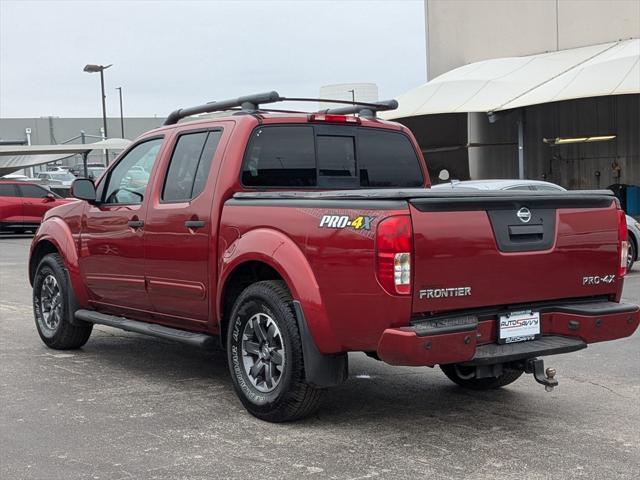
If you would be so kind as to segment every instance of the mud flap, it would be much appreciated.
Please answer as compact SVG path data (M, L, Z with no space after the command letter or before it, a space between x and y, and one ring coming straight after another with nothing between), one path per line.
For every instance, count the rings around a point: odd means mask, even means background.
M293 305L301 337L306 382L317 387L328 387L338 385L347 379L348 375L348 358L346 353L331 355L326 355L319 352L314 342L312 335L308 328L300 302L294 299Z

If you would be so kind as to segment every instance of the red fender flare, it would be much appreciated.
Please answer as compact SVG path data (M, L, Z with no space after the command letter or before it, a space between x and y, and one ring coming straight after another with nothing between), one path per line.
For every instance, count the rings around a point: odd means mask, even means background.
M39 244L44 241L51 242L62 257L69 276L76 299L79 305L86 308L88 305L88 295L80 274L77 245L78 235L74 236L65 221L58 217L49 217L41 225L33 239L31 247L29 264L31 265L31 259ZM35 272L30 271L30 281ZM34 270L37 265L33 265Z
M216 302L218 318L222 318L222 294L226 281L236 268L244 263L252 261L258 261L268 265L279 273L286 283L294 299L300 302L309 330L320 353L327 354L336 353L341 351L340 345L331 329L318 284L312 269L302 251L293 240L281 232L273 229L259 228L250 231L238 238L222 253L220 261L220 279Z

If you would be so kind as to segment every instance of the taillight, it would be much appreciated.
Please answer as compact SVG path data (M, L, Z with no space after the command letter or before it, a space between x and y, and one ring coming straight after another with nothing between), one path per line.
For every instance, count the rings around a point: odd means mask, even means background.
M310 114L307 119L311 122L318 122L339 123L356 124L360 124L361 122L360 118L352 115L325 114L324 114Z
M620 261L618 273L618 277L623 277L627 272L627 263L629 248L628 232L627 228L625 211L621 210L617 210L618 216L618 233L619 241Z
M398 295L409 295L411 291L411 280L412 230L410 217L406 215L387 217L378 224L376 238L377 270L378 281L388 293Z

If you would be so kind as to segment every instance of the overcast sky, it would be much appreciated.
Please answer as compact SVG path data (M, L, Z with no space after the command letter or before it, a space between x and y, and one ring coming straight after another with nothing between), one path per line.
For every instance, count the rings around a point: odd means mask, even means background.
M351 1L205 1L55 1L0 0L0 117L79 116L101 116L99 75L84 73L82 69L86 63L113 64L105 73L108 116L119 115L116 86L123 86L125 116L164 116L174 108L203 103L207 101L272 90L287 96L318 96L321 85L348 82L373 82L379 85L380 99L391 98L426 81L424 6L423 0Z

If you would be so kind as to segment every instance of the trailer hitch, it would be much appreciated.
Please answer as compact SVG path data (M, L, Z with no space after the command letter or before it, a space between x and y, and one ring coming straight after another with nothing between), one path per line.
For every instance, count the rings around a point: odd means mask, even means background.
M525 361L524 372L528 374L533 374L535 380L539 383L545 386L545 390L549 392L553 391L554 387L558 386L558 382L555 378L556 372L555 368L550 368L544 369L544 362L542 359L532 358Z

